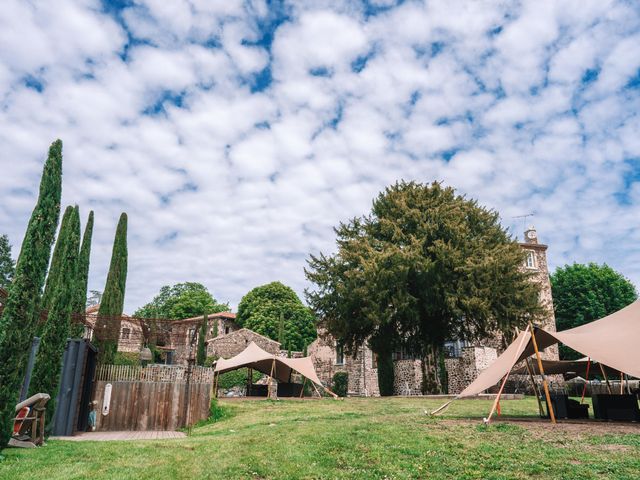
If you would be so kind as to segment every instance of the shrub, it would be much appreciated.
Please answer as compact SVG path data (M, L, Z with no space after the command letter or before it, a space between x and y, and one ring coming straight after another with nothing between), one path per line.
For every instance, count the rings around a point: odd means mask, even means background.
M209 368L213 366L213 364L217 361L218 357L216 356L207 356L204 362L204 366Z
M118 365L139 366L140 364L140 356L139 352L116 352L113 362L114 365Z
M334 393L341 397L346 397L348 389L348 372L336 372L333 377L333 389Z

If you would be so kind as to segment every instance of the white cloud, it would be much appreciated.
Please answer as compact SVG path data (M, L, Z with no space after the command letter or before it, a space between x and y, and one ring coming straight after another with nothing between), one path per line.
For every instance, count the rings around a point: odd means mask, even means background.
M96 216L90 287L102 290L119 212L128 211L130 255L127 308L130 312L149 299L162 285L189 280L204 282L218 299L235 304L250 287L280 279L300 292L306 285L302 268L307 254L334 250L333 225L366 212L379 190L399 179L424 181L443 180L501 213L504 224L520 234L521 224L512 217L533 211L541 239L547 243L552 267L570 261L605 261L638 282L640 278L637 219L640 194L638 179L640 90L626 87L640 67L640 13L626 2L443 2L376 2L378 14L349 2L285 3L280 10L261 1L231 2L141 0L117 14L104 11L99 1L34 4L6 1L0 16L0 231L8 233L17 251L34 201L43 158L52 139L64 139L64 203L79 203L84 218L94 208Z

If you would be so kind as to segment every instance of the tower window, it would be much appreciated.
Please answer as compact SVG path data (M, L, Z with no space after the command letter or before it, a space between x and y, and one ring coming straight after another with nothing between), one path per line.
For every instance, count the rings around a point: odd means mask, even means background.
M343 365L344 363L344 353L343 344L340 342L336 342L336 365Z
M130 339L130 329L128 328L122 328L121 335L121 339L126 340Z
M536 269L537 267L536 263L535 254L533 251L527 251L526 254L526 267L530 269Z

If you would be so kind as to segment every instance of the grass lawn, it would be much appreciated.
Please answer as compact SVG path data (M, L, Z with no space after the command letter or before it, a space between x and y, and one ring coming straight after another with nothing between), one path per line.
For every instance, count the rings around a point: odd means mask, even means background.
M307 401L221 400L226 415L222 420L193 429L191 437L176 440L121 442L83 442L49 441L45 447L33 450L7 449L0 464L0 479L163 479L167 478L258 479L338 478L367 479L419 478L446 479L640 479L640 426L593 423L588 425L565 423L554 426L532 420L537 410L535 399L502 401L502 415L523 418L496 422L488 427L481 425L481 419L490 409L490 400L456 401L442 417L430 418L423 412L436 408L442 401L416 398L354 399L341 401L327 400Z

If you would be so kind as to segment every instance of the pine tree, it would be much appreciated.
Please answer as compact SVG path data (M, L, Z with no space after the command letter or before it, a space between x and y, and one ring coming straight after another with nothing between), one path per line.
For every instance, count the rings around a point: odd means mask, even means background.
M74 296L72 301L71 310L72 314L80 314L84 313L86 308L88 281L92 235L94 220L94 212L90 211L82 240L82 245L80 250L78 259L76 283L74 289ZM84 332L84 325L77 319L72 319L70 334L73 337L81 337Z
M69 222L74 210L73 206L67 206L63 215L57 239L55 244L43 293L40 304L40 310L47 311L51 310L51 302L58 283L60 279L61 273L65 259L63 258L65 254L64 249L68 242L68 238L70 231ZM44 322L39 322L36 328L36 336L41 336L44 328Z
M197 352L196 359L196 364L202 366L204 365L206 358L206 338L208 327L208 316L205 312L204 317L203 322L202 322L198 338Z
M117 348L121 322L120 317L123 313L127 271L127 214L122 212L116 231L112 253L111 261L106 283L99 310L95 333L98 350L98 362L105 364L113 363Z
M11 247L8 236L6 235L0 235L0 288L8 289L15 272L15 263L11 256Z
M43 328L41 341L37 356L30 388L31 394L43 392L49 394L51 398L47 405L47 419L52 420L58 390L61 365L65 347L70 330L72 300L74 295L77 276L77 266L80 242L80 227L79 210L77 206L72 209L65 227L67 231L59 233L64 243L58 242L60 249L60 269L55 286L55 290L51 292L50 307L47 318Z
M0 451L7 445L24 372L38 316L39 298L45 279L60 213L60 206L62 175L62 141L56 140L51 146L45 163L37 202L27 228L16 267L15 275L10 288L10 294L0 321Z

